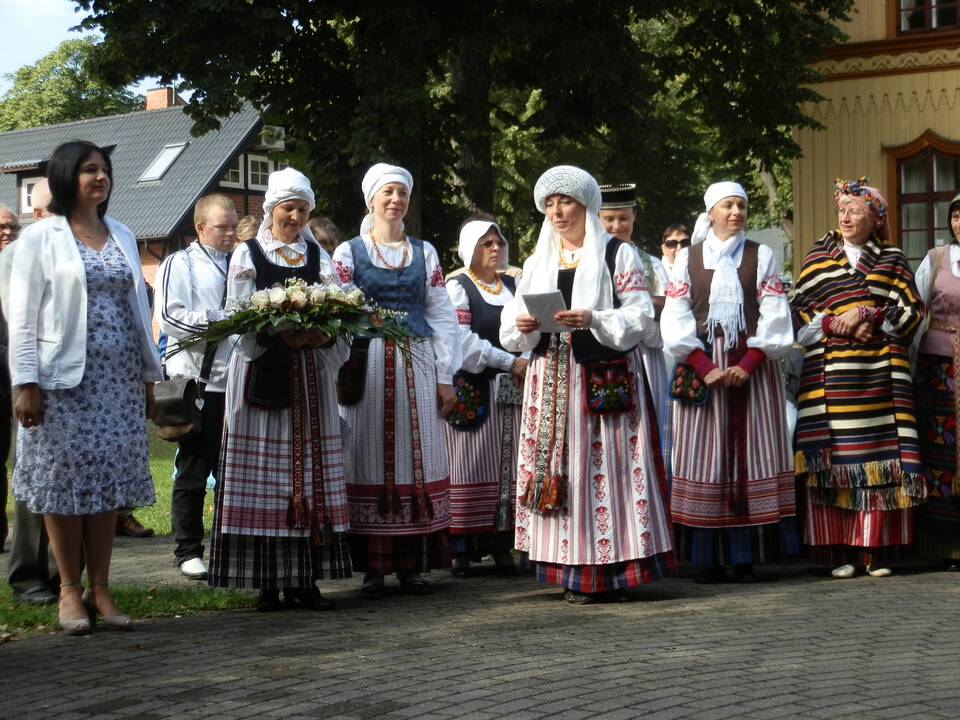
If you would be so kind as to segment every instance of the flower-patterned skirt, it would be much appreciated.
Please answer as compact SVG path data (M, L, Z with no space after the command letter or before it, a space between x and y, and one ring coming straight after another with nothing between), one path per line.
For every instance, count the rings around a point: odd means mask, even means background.
M579 574L584 574L583 566L611 566L614 575L623 574L614 566L671 553L672 542L665 481L658 466L659 447L654 443L652 430L657 424L652 406L639 391L634 410L595 416L584 409L583 374L567 344L550 348L547 353L569 352L568 392L558 394L554 376L546 372L549 356L536 356L531 361L525 386L517 480L518 497L523 497L536 473L541 410L548 394L565 399L567 406L565 439L559 471L564 488L563 508L539 511L517 502L516 548L529 552L531 562L580 567ZM643 369L637 351L628 356L631 373ZM547 581L566 585L570 579L555 571ZM653 580L662 573L645 571L635 575Z
M87 288L87 329L85 367L80 384L64 390L42 390L42 423L36 427L19 427L13 484L16 497L25 503L31 512L71 515L97 514L127 507L141 507L155 502L148 460L143 365L139 339L140 327L127 298L134 276L119 247L111 237L100 254L78 243L78 248L86 270Z

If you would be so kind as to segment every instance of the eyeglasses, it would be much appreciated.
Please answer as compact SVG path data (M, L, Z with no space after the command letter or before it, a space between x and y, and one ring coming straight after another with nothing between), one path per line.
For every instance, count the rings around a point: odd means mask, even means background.
M479 245L485 249L490 249L496 246L501 248L507 245L506 241L501 238L496 239L492 239L484 241Z
M690 238L686 238L679 240L675 239L665 240L662 244L669 249L674 249L678 247L678 245L681 247L686 247L690 246Z
M225 225L205 225L204 227L209 230L214 230L221 234L236 234L237 230L237 226Z
M0 232L8 230L15 232L19 232L22 228L22 226L18 224L14 223L0 223Z

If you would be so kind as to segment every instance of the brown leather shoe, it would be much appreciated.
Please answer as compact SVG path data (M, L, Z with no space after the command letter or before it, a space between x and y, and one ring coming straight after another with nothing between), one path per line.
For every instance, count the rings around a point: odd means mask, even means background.
M154 536L154 530L141 525L137 519L131 514L123 517L118 516L116 530L116 536L125 536L139 538L146 538Z

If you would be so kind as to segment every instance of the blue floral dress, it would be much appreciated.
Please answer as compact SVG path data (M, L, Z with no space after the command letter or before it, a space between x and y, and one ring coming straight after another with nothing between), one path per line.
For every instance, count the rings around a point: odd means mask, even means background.
M143 365L139 339L141 330L127 298L134 281L132 271L112 235L100 254L78 241L77 246L87 274L87 329L85 370L78 386L61 390L42 390L42 425L29 428L19 427L13 485L16 498L25 502L31 512L83 515L107 512L120 508L152 505L155 498L149 469L146 431Z

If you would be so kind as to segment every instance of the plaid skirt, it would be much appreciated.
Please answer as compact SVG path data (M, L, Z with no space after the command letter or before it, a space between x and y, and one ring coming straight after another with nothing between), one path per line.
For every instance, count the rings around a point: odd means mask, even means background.
M632 588L651 583L665 576L674 574L676 570L673 552L669 551L651 557L620 562L607 565L565 565L542 562L534 562L538 583L546 585L556 585L578 593L593 594Z
M215 587L265 589L308 588L316 581L351 578L352 570L346 533L336 533L330 545L312 545L310 538L217 534L211 540L211 546L208 584Z

